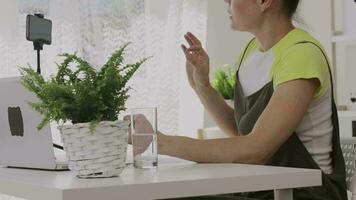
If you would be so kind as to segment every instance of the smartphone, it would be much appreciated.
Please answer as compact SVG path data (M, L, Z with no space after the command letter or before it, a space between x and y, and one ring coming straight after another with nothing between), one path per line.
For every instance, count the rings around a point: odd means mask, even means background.
M30 41L46 44L48 45L51 44L52 38L52 24L51 20L46 19L35 15L27 15L26 22L26 39Z

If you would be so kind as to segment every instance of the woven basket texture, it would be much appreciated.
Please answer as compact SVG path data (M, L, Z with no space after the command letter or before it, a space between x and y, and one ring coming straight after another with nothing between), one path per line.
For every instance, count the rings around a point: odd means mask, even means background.
M127 122L121 121L109 122L111 121L103 121L97 125L94 132L90 132L89 123L83 123L72 125L64 125L57 127L60 131L64 149L66 152L69 165L69 169L81 178L89 178L112 177L119 176L125 167L126 153L127 149L128 131L129 127Z

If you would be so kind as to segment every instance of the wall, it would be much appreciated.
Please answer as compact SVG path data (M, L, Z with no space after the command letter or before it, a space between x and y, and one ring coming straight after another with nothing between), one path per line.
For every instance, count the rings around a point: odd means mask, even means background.
M214 71L218 65L229 64L235 65L236 62L241 51L242 51L246 44L252 37L251 34L232 31L230 27L230 21L229 16L230 16L227 12L228 7L226 3L222 0L208 0L208 11L207 34L207 42L206 49L210 57L210 68L211 66L210 77L212 78ZM214 126L214 123L208 113L205 110L204 117L204 127Z
M332 0L302 0L299 9L297 16L297 21L299 21L298 25L306 30L319 40L323 45L330 59L332 59L332 46L331 39L333 34L332 29Z

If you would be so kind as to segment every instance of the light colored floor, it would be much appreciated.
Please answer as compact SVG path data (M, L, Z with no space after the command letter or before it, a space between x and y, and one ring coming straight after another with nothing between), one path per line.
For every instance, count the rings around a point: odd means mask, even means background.
M0 195L0 200L25 200L23 199L18 198L5 195L1 194Z

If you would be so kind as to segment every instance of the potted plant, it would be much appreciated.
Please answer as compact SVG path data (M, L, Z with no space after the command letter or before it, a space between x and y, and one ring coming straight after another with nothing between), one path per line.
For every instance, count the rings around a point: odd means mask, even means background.
M85 178L94 177L107 177L118 176L122 171L125 165L128 131L128 123L118 119L118 114L126 109L125 103L129 96L127 92L131 89L127 85L127 83L133 75L148 58L143 59L136 63L123 65L124 52L128 44L126 44L113 53L106 63L98 70L92 67L88 62L74 54L62 54L64 61L58 65L58 73L47 80L35 71L29 66L25 68L19 68L22 76L21 82L27 89L36 94L39 100L38 102L29 102L30 106L45 116L43 120L36 128L41 129L51 121L55 121L61 124L59 128L64 147L69 161L69 168L79 177ZM74 66L74 70L70 69Z
M236 82L236 77L235 72L231 66L226 64L227 65L219 66L214 73L214 77L211 83L212 87L220 94L221 94L229 106L234 107L234 100L233 102L234 94L234 90Z

